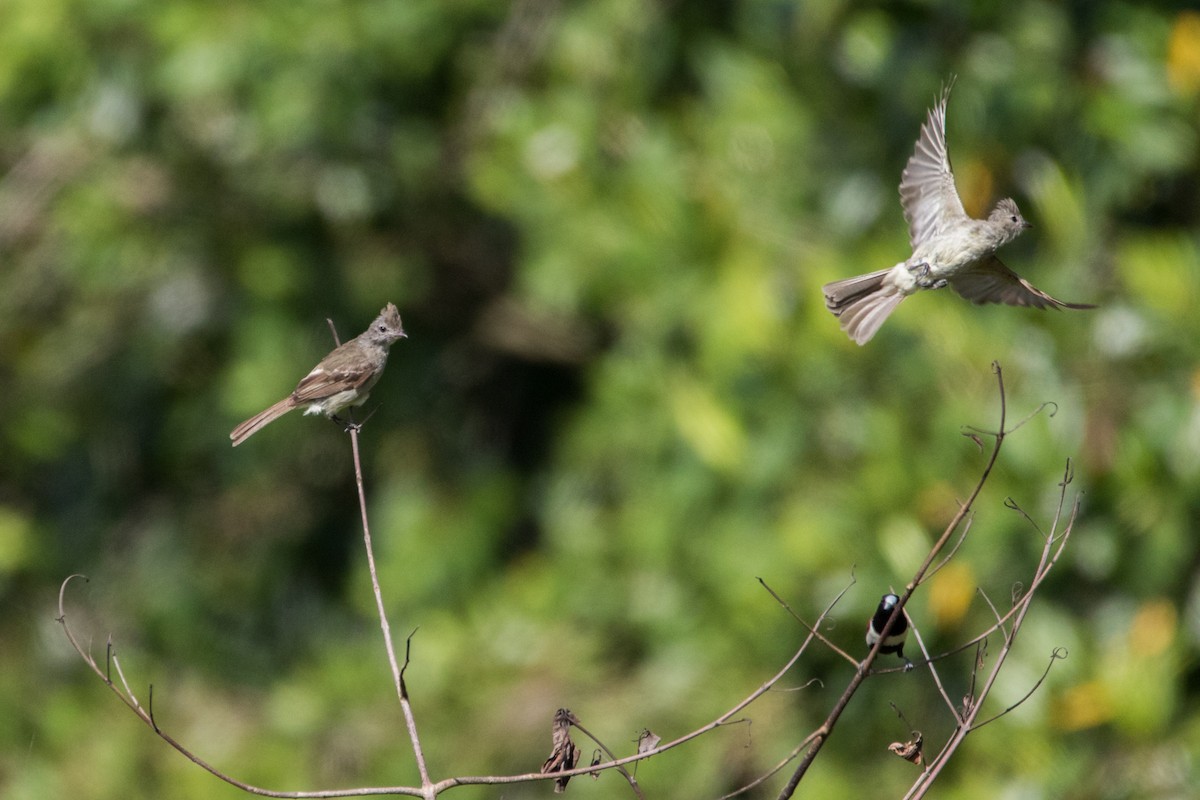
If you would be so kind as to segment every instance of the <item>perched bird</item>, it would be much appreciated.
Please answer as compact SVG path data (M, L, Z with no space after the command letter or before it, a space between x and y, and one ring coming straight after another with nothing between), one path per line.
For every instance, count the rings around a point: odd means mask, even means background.
M827 308L841 320L841 327L859 346L868 342L902 299L921 290L949 287L974 304L997 303L1028 307L1087 309L1095 306L1062 302L1041 291L1009 269L995 256L995 252L1030 227L1011 198L1001 199L984 221L967 216L956 189L946 146L945 129L946 107L951 86L947 86L937 104L929 111L913 153L902 174L899 190L913 250L912 256L894 267L826 284L823 288Z
M305 415L320 414L336 419L336 414L346 407L362 405L368 398L369 392L381 375L386 364L389 348L395 341L406 337L397 308L389 302L364 333L336 348L317 364L289 396L238 425L229 435L235 447L263 427L294 408L306 406Z
M868 648L872 648L880 639L882 632L899 601L899 597L894 594L887 594L882 597L878 607L868 624L865 639ZM906 669L912 669L912 662L904 656L903 649L908 630L908 622L902 610L880 647L880 654L895 654L906 661Z

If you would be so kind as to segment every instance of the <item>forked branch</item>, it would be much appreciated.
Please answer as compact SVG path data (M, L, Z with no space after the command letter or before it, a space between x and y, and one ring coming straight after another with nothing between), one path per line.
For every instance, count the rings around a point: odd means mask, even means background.
M809 768L827 741L845 709L862 684L872 673L872 666L894 625L902 618L906 604L916 589L955 555L967 533L966 528L944 558L943 553L960 527L969 525L973 507L987 482L997 461L1007 435L1023 426L1039 413L1050 407L1052 416L1058 410L1054 403L1044 403L1010 429L1007 425L1007 404L1002 370L998 362L993 362L993 371L996 376L999 399L999 424L994 432L971 427L964 433L982 448L984 436L992 439L991 452L971 492L931 548L904 591L876 641L822 724L814 732L807 750L778 795L779 800L790 799ZM1023 619L1035 589L1053 563L1053 558L1049 564L1043 564L1033 585L1022 602L1009 613L1014 616L1010 633L1005 638L1005 649L981 690L980 698L985 697ZM975 702L959 719L965 735L978 712L979 703ZM929 656L922 643L922 651L943 696L948 698ZM975 640L983 641L997 629L1003 627L1006 618L1000 618L990 630ZM1064 532L1055 558L1068 537ZM1047 541L1047 547L1055 541L1052 534ZM924 775L929 775L935 771L932 766ZM1068 479L1062 483L1064 493ZM935 766L940 770L943 761Z
M454 786L496 785L553 780L564 788L571 777L614 769L620 772L637 798L643 798L641 787L626 766L673 749L722 727L747 721L740 714L779 683L815 641L820 641L856 666L853 677L824 722L765 774L725 797L734 797L760 785L799 757L799 762L778 797L789 798L829 737L840 716L865 679L874 673L871 668L890 630L904 614L904 607L914 591L956 554L969 532L972 508L993 470L1006 435L1006 401L1001 366L993 364L1000 397L1000 424L994 433L971 429L968 435L982 445L981 435L993 438L992 450L975 485L908 584L878 640L860 664L820 633L823 625L854 579L830 602L811 625L795 614L784 600L762 581L763 585L807 630L795 653L772 676L715 719L664 744L649 736L639 740L638 753L619 758L564 708L563 724L555 732L566 743L572 726L596 741L609 760L576 766L577 758L563 758L553 765L553 771L499 776L461 776L435 781L430 777L404 675L412 652L412 636L408 636L403 664L397 660L373 551L358 439L359 426L349 426L368 568L388 662L421 781L421 786L366 787L312 791L282 792L254 786L223 773L185 747L158 724L151 706L143 706L131 689L111 640L106 649L106 663L103 670L82 646L66 621L65 591L76 575L65 579L59 592L59 618L69 642L89 667L138 718L178 752L224 782L257 796L284 798L321 798L392 795L433 799ZM1062 533L1058 531L1071 474L1069 463L1054 524L1045 536L1042 559L1027 592L1014 599L1013 607L1005 614L995 613L995 624L963 647L981 644L999 630L1004 642L991 669L961 711L954 709L932 662L949 654L930 656L914 624L912 629L943 696L955 716L956 732L909 792L912 797L922 796L966 734L1017 708L1024 699L982 723L975 720L1013 644L1034 595L1063 552L1073 526L1077 503ZM1027 423L1032 414L1011 429ZM1056 651L1051 664L1061 655Z

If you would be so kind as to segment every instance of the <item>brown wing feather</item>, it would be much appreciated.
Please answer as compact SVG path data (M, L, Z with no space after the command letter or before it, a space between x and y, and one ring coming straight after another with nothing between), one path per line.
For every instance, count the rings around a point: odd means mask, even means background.
M948 220L966 217L965 211L956 190L945 137L946 109L952 81L944 90L937 104L929 110L912 154L905 167L899 189L904 215L909 224L910 242L913 249L937 234Z
M376 376L376 371L366 368L358 340L352 340L337 348L327 356L307 375L300 381L291 395L293 402L298 405L317 402L351 389L361 389L371 378Z
M1043 309L1050 308L1091 309L1093 305L1072 303L1061 301L1038 289L1010 269L993 255L978 264L951 277L950 285L958 294L975 304L995 303Z

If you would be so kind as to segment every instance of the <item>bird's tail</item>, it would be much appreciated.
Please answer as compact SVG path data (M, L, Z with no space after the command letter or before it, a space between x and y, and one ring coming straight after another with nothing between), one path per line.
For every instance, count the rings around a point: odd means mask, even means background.
M891 269L886 269L826 284L823 288L827 308L840 320L840 327L860 346L868 342L891 313L906 295L896 286L885 280Z
M289 396L241 423L233 429L230 435L232 446L236 447L263 427L289 411L296 407Z

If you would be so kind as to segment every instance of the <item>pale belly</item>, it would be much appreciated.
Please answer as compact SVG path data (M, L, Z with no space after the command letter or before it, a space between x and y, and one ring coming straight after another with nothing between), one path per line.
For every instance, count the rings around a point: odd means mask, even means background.
M992 251L989 242L984 241L973 228L967 228L956 235L943 235L922 244L909 259L893 266L886 281L906 296L926 288L935 288L935 284L945 285L944 281L973 264Z

